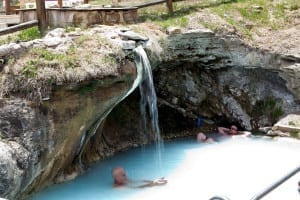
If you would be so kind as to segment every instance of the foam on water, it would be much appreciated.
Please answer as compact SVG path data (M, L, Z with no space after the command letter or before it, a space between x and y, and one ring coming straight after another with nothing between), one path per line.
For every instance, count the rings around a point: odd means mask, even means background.
M194 140L179 140L170 142L166 142L161 155L162 163L158 163L154 145L127 151L93 165L89 171L75 180L67 183L52 186L45 190L35 195L32 199L39 200L58 200L63 199L82 200L86 199L93 200L113 200L128 199L132 200L139 199L187 199L191 200L196 199L204 200L216 195L226 196L232 200L249 200L256 194L295 168L300 165L300 140L284 139L277 140L271 139L234 137L233 139L223 140L215 144L199 144ZM135 180L146 179L152 179L164 177L169 180L167 185L141 189L125 188L112 188L113 182L111 176L111 170L116 166L122 166L126 169L128 177ZM282 199L297 200L300 196L297 191L297 183L300 179L299 173L289 181L278 188L264 199L273 200Z

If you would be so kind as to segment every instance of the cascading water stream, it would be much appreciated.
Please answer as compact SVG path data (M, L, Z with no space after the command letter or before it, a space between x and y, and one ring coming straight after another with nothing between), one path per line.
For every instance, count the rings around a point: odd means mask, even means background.
M143 117L144 127L146 128L147 126L147 116L146 111L147 105L148 105L151 122L152 131L155 135L154 134L155 140L156 142L160 142L161 139L159 126L158 122L157 100L153 81L152 71L149 60L144 49L140 46L134 50L139 57L136 61L137 65L142 65L143 67L143 79L139 86L141 97L140 105L142 117Z
M141 114L143 119L144 133L146 135L150 136L154 135L154 140L155 140L159 166L161 166L161 151L163 144L163 142L160 135L160 131L158 122L157 99L153 81L152 71L150 63L146 53L142 47L143 46L139 46L134 50L138 57L135 61L137 65L143 66L143 79L139 86L141 96L140 105ZM147 106L149 112L151 123L151 127L152 129L150 133L148 132L147 123Z
M103 121L113 109L116 105L117 105L130 94L139 86L143 78L143 66L141 65L136 65L137 69L137 76L131 88L126 92L108 109L104 112L98 118L94 124L88 132L82 136L78 153L78 160L79 166L83 167L82 160L82 155L83 151L85 148L85 146L91 137L95 135L96 132L102 123Z
M89 140L96 132L104 120L113 109L117 105L130 94L139 86L141 95L141 101L140 106L144 124L144 130L148 135L146 125L147 127L146 107L148 105L152 128L152 132L154 135L158 152L158 157L159 163L161 159L160 152L162 143L160 133L158 122L158 118L157 103L156 95L153 83L152 72L149 60L144 49L140 46L133 50L137 56L135 60L136 65L137 69L137 76L131 88L123 95L108 109L99 117L89 131L82 137L78 153L78 161L80 166L83 167L82 160L82 154L86 144Z

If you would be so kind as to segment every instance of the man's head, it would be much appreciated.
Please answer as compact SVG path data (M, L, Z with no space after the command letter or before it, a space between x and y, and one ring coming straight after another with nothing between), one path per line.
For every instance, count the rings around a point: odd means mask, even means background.
M117 186L121 186L127 183L127 179L125 171L122 167L115 167L112 172L112 174L114 181L114 185Z
M233 125L230 127L229 135L230 133L230 135L234 135L238 134L238 130L237 126Z

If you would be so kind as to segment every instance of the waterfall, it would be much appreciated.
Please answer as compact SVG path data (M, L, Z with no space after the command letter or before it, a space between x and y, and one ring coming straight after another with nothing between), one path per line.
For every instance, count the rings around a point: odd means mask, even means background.
M148 133L147 132L147 120L146 109L148 105L149 116L150 114L152 132L154 135L156 143L159 144L161 143L160 128L159 130L158 120L157 101L156 94L153 82L152 70L150 64L149 60L146 53L142 47L138 46L134 51L138 56L137 60L135 58L136 65L141 67L142 65L143 67L143 79L139 86L141 97L140 104L140 108L143 120L143 124L146 134L150 134Z
M163 147L163 142L160 135L160 131L158 123L157 99L153 81L152 71L150 63L146 53L142 47L143 46L139 46L134 49L135 52L138 57L135 59L136 65L143 69L143 79L139 86L141 98L140 103L140 108L143 121L144 134L148 136L154 135L156 146L157 159L156 159L158 167L162 172L162 162L161 151ZM152 133L148 133L147 123L147 105L149 113L151 122Z
M161 140L159 127L158 122L157 102L156 95L153 83L152 72L149 60L144 49L140 46L134 49L135 54L136 52L137 57L135 61L137 69L137 76L131 88L123 95L108 109L100 116L98 118L87 133L83 135L80 144L78 154L78 161L80 166L83 167L82 160L82 154L85 147L89 140L96 132L104 120L113 109L117 105L130 94L139 86L141 95L140 108L143 119L144 129L148 135L150 135L147 131L147 124L146 109L147 105L148 105L151 122L152 132L154 135L158 150L158 160L161 160L160 152L161 144L162 144Z
M104 112L103 112L101 116L99 116L95 123L92 125L89 131L87 131L87 133L82 136L80 143L79 150L77 154L78 156L78 160L79 166L83 168L82 159L82 154L86 144L87 144L90 138L95 135L96 132L102 123L103 121L113 109L116 105L117 105L130 94L139 86L142 80L143 76L143 66L141 65L136 65L137 69L137 76L133 83L132 87L123 95L108 109Z

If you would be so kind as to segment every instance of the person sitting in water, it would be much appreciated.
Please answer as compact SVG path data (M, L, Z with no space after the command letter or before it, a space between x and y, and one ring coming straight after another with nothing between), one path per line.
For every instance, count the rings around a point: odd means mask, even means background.
M197 142L200 142L213 143L215 142L214 139L207 136L203 133L201 132L200 131L197 135Z
M228 128L222 127L218 127L217 129L219 134L220 133L222 135L236 135L238 134L238 130L237 126L233 125L231 125L230 129Z
M125 170L121 167L115 167L112 172L112 174L114 181L114 187L126 186L130 183L137 182L139 181L134 181L130 180L127 178ZM163 178L159 178L161 179L153 180L142 180L143 184L134 187L142 188L146 187L150 187L154 186L163 185L167 183L167 182L168 181Z
M114 186L116 187L126 185L128 181L125 171L122 167L117 167L113 169L112 174L114 181Z
M239 131L237 127L238 126L232 125L231 125L230 129L223 127L218 127L217 129L219 134L220 133L222 135L228 135L230 136L235 135L240 135L242 134L247 136L251 134L250 132L246 131Z

